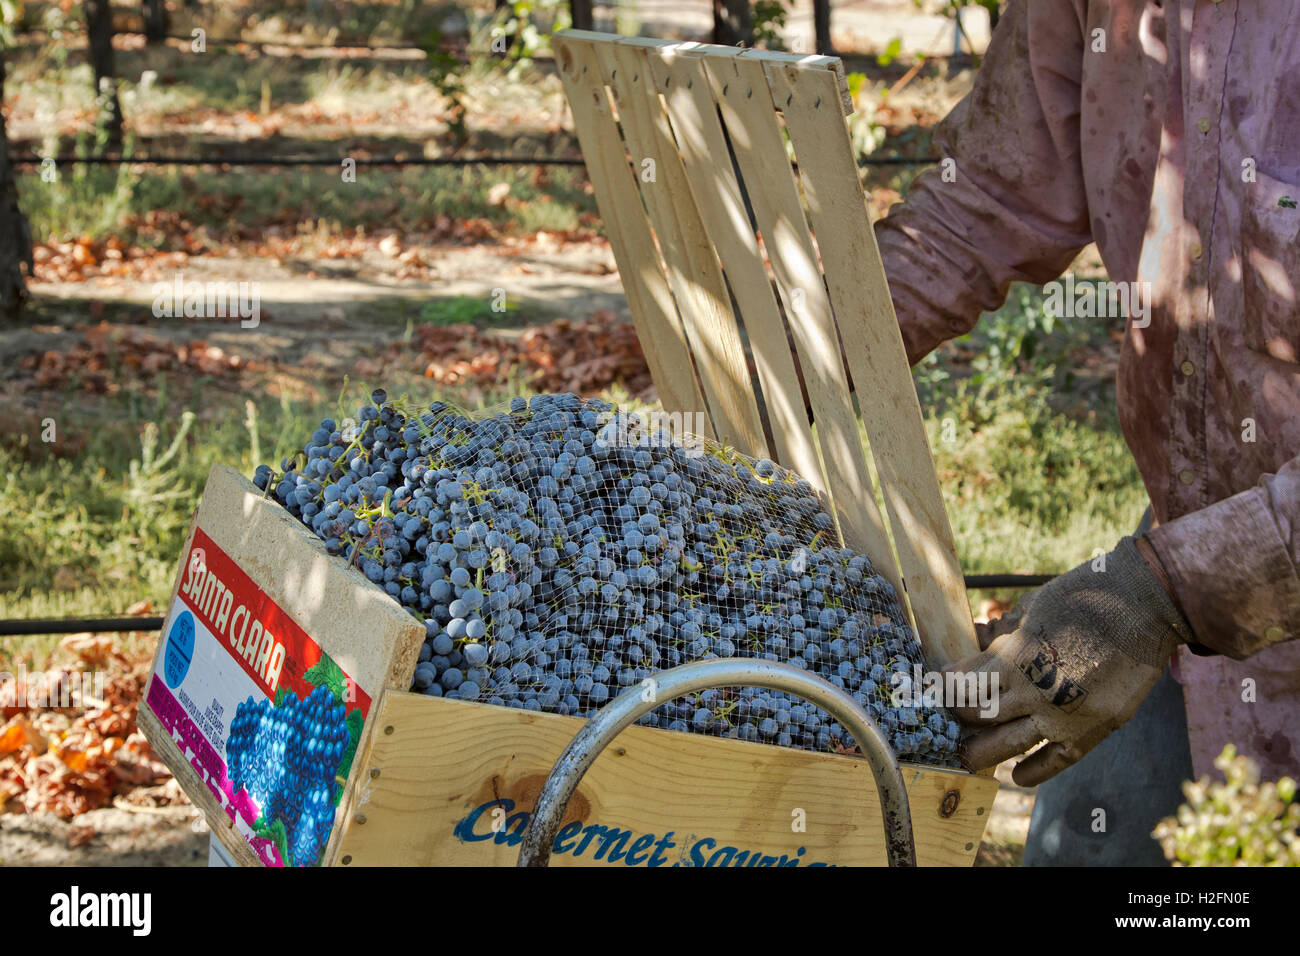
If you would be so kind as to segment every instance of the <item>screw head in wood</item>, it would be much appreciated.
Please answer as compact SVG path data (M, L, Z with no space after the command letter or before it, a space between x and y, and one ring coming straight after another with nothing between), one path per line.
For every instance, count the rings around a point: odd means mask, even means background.
M384 729L385 735L392 735L395 729L393 725L387 725Z

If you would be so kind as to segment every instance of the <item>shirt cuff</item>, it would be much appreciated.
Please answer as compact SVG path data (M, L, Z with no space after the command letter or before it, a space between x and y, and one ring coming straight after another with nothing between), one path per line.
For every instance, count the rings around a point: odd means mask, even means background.
M1266 490L1255 488L1219 501L1211 506L1157 526L1146 535L1168 573L1177 598L1198 643L1233 658L1241 660L1269 646L1293 639L1300 631L1300 576L1271 513Z

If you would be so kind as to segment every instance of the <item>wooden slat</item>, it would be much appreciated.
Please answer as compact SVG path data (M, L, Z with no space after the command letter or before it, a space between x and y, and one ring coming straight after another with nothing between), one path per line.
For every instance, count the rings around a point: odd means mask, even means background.
M775 100L785 105L784 117L794 150L832 302L884 496L904 581L929 665L937 667L979 651L951 531L929 448L924 424L843 118L839 113L836 81L832 73L769 66L768 77Z
M635 176L668 270L668 278L678 306L719 437L749 456L766 456L768 449L741 338L724 279L706 227L691 197L683 164L661 103L652 82L644 48L630 44L602 43L587 47L599 62L603 77L614 92L623 135L638 171L644 159L654 159L655 178L647 183L642 175ZM567 46L576 52L584 44L572 42Z
M728 155L728 148L702 59L676 55L669 49L647 52L657 87L664 97L694 200L708 228L745 325L761 386L778 462L811 480L821 475L819 462L780 311Z
M785 307L817 427L828 492L837 509L844 543L870 556L875 565L905 601L892 547L874 493L836 336L831 308L806 222L793 171L786 160L784 142L774 113L763 64L742 58L709 58L706 66L721 109Z
M615 43L639 46L650 48L671 46L680 51L690 51L708 55L712 57L741 55L759 60L767 64L778 64L797 69L828 70L836 74L842 106L846 116L855 112L852 98L848 91L844 67L841 58L817 54L804 54L697 43L693 41L678 43L643 37L628 37L593 31L569 29L555 34L556 38L568 38L589 43Z
M886 860L877 791L865 760L634 726L623 732L586 773L569 805L565 823L615 829L624 852L642 837L637 853L651 846L647 833L665 841L658 857L664 866L692 865L693 855L706 863L725 846L807 864L880 865ZM340 843L340 857L351 865L515 865L519 835L552 764L584 723L582 719L389 691L381 700L374 743L356 772L359 794ZM920 865L970 865L990 813L998 782L966 773L905 764L904 769ZM552 855L552 865L628 865L625 860L609 860L610 847L596 860L601 840L590 841L581 857L573 853L582 838L577 826L569 827L567 849ZM803 810L806 832L794 831L795 809ZM475 821L461 822L482 807Z
M690 414L694 431L704 432L700 437L715 438L706 403L691 360L690 352L639 196L638 190L614 121L600 70L589 47L556 37L555 49L561 77L574 117L575 128L603 222L610 241L638 335L663 407L668 410Z

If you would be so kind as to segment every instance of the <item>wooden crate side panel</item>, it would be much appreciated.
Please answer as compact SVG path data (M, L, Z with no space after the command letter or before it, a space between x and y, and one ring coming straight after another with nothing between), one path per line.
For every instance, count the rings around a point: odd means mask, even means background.
M633 45L603 43L596 46L595 55L607 84L614 90L623 137L641 174L635 177L668 270L668 274L719 437L749 456L767 455L766 440L747 365L744 348L728 292L710 237L691 196L683 165L652 79L644 48ZM653 161L653 178L642 163Z
M821 485L819 462L780 311L728 155L728 148L703 62L699 58L676 56L670 51L647 51L657 86L663 96L683 160L691 193L709 231L740 311L749 338L774 442L774 455L781 464Z
M767 70L775 99L786 104L785 119L794 149L836 316L884 496L905 584L929 665L937 667L979 651L949 522L929 449L924 424L847 133L836 105L836 84L831 74L781 67Z
M567 42L562 34L554 40L561 79L574 116L574 124L599 209L612 247L638 335L663 407L671 411L687 413L705 438L715 438L705 399L694 369L689 348L622 143L612 113L598 65L588 45Z
M329 555L320 539L234 469L219 464L211 470L194 523L225 553L372 698L371 709L364 725L359 750L366 744L385 687L408 688L425 634L424 627L390 597L339 557ZM138 718L147 738L190 797L205 812L209 825L239 862L256 865L257 857L233 828L224 810L145 703ZM336 826L323 858L328 860L342 828ZM153 666L156 673L162 661L162 641ZM355 782L355 773L349 779L349 789Z
M877 505L835 331L832 310L808 228L793 171L787 160L763 65L740 57L708 59L707 69L729 133L786 311L817 427L826 487L835 506L844 543L870 556L877 568L903 597L901 581L884 521Z
M585 834L562 830L572 841L551 859L554 866L610 863L604 856L638 845L636 862L646 864L654 851L646 836L665 841L658 855L671 866L706 861L727 846L791 860L876 865L885 862L883 833L874 783L865 761L633 726L619 736L588 771L569 806L565 824L614 828L604 854L596 832L581 856L574 853ZM364 779L358 803L339 850L350 865L515 865L518 838L553 763L584 723L582 719L390 692L383 699L374 744L358 778ZM904 770L915 828L918 860L924 865L970 865L990 812L997 781L967 774L908 765ZM795 833L796 810L802 811L807 831Z

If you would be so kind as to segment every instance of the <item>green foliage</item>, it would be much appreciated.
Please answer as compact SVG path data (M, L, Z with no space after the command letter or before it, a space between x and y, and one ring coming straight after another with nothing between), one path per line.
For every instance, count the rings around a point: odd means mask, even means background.
M464 145L468 138L466 91L461 62L455 55L444 48L442 31L434 29L428 32L422 42L427 58L430 79L439 93L448 103L445 121L454 147L458 148Z
M493 310L491 299L479 296L455 296L453 297L430 300L420 308L420 320L425 323L437 325L474 324L491 324L505 320L518 311L518 304L507 300L503 303L504 311Z
M351 768L359 743L361 732L364 725L364 716L359 708L354 708L347 713L346 723L349 733L349 743L341 758L337 774L339 779L346 780ZM341 786L335 801L341 793Z
M160 607L170 593L190 517L212 464L223 462L249 474L261 458L251 454L248 421L233 410L200 418L191 416L183 406L212 408L213 396L199 397L203 383L186 382L195 391L174 397L171 380L165 377L152 400L131 392L91 410L75 389L59 400L56 443L41 442L39 423L17 419L0 424L0 617L35 617L121 612L143 598ZM287 399L267 401L256 413L257 426L276 460L290 451L291 426L300 422L301 410Z
M1027 383L978 388L960 380L935 401L928 418L929 436L964 569L972 573L1002 571L1061 572L1087 559L1096 548L1108 549L1135 527L1147 503L1146 491L1112 415L1081 420L1052 407L1048 388Z
M0 51L15 43L14 28L22 19L22 5L15 0L0 0Z
M1260 784L1259 767L1229 744L1215 761L1215 767L1225 775L1222 783L1207 778L1182 784L1186 801L1173 817L1164 818L1153 831L1167 859L1175 866L1215 866L1248 865L1300 866L1300 802L1296 801L1297 783L1290 777Z
M346 705L349 695L349 682L345 673L333 659L326 653L322 652L321 659L304 673L304 680L313 686L325 686L330 690L338 703Z
M140 457L123 461L121 434L91 443L85 454L72 458L45 457L39 443L35 449L26 434L8 437L0 447L0 608L12 601L52 590L61 594L88 592L84 609L122 611L146 592L159 600L173 573L195 497L193 464L182 445L193 417L187 413L179 424L169 423L172 440L163 456L154 455L163 432L153 421L144 426L139 440ZM95 590L126 584L136 595L107 608ZM65 435L70 425L61 421Z
M1036 379L1051 375L1055 368L1055 361L1067 346L1060 342L1055 352L1040 351L1040 347L1053 333L1057 324L1055 318L1047 312L1031 286L1021 284L1014 287L1003 307L981 319L980 328L983 348L972 363L976 371L973 381L978 385L1003 383L1013 377L1027 373ZM958 341L970 341L969 335Z
M141 224L150 209L167 209L191 225L201 238L205 232L215 238L238 237L244 230L265 229L268 224L303 228L301 210L309 208L327 230L387 228L415 234L433 229L440 215L456 221L482 217L504 229L527 233L542 229L565 231L578 227L580 214L595 211L594 198L584 191L584 171L558 167L539 182L525 166L486 171L478 166L411 168L375 176L359 176L355 183L342 183L337 169L283 170L275 176L261 176L250 170L222 173L176 169L151 169L134 174L124 165L116 173L104 167L82 167L53 184L43 183L36 171L17 176L21 201L38 241L51 236L64 239L87 235L99 240L113 235L146 248L168 246L172 239ZM510 182L511 201L503 205L490 202L487 190L496 182Z
M753 45L772 49L785 49L780 33L786 26L788 14L787 5L781 0L756 0L752 8L752 23Z
M293 866L288 848L286 830L283 820L277 818L268 825L264 813L255 823L253 829L255 836L270 839L276 847L279 853L281 861L287 866Z
M39 241L52 237L72 238L85 235L100 237L117 234L123 218L135 203L133 194L140 177L124 164L116 167L77 164L58 168L55 181L47 182L37 173L18 176L20 202L31 224L33 236ZM84 156L93 153L85 136L79 137L73 151L77 156ZM57 140L54 145L45 144L45 156L57 155ZM132 139L128 136L124 150L132 149Z
M888 66L901 54L902 48L902 36L895 36L887 45L884 51L876 57L877 64L883 67Z
M1075 385L1075 375L1067 359L1069 353L1093 344L1090 337L1104 331L1104 320L1060 321L1046 310L1042 292L1029 284L1016 284L1010 291L1004 305L997 311L983 315L973 331L954 340L960 346L969 346L975 351L968 383L978 389L1001 388L1011 383L1053 386L1067 390ZM917 386L923 402L935 400L937 393L952 377L951 371L933 353L918 365L916 372Z
M1006 0L936 0L913 0L916 7L923 10L937 8L936 13L951 19L956 19L958 12L964 8L971 6L983 7L989 13L991 25L996 26L1001 13L1006 5Z
M571 19L567 0L513 0L490 20L471 45L474 65L491 64L495 61L507 64L507 77L517 82L530 71L537 56L550 53L550 35L556 31L570 28ZM422 43L428 56L430 78L442 96L448 101L447 124L454 146L463 146L469 138L466 75L473 66L467 68L455 55L445 50L441 30L430 30Z
M1119 538L1132 532L1147 504L1146 492L1118 426L1109 395L1110 379L1075 381L1075 356L1104 345L1108 327L1098 320L1056 321L1043 310L1041 292L1030 286L1016 286L1002 309L984 316L973 332L955 341L962 351L949 347L928 356L913 370L919 397L926 412L930 439L964 569L973 573L1000 571L1061 572L1089 558L1095 548L1110 549Z
M571 27L572 23L567 0L513 0L498 13L489 26L487 47L492 55L505 57L511 65L509 75L511 79L518 79L531 67L538 56L550 53L550 36L555 32Z

